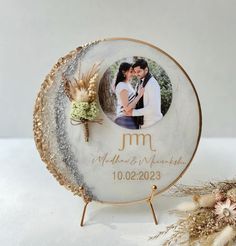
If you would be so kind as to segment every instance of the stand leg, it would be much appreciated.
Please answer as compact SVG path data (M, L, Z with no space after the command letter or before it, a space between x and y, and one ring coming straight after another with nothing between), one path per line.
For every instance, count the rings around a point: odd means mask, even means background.
M157 186L155 185L153 185L152 190L150 196L147 200L147 201L149 205L153 216L154 222L157 226L158 223L158 220L156 216L155 211L153 207L152 201L155 193L157 189Z
M87 206L90 201L91 203L91 198L87 195L86 194L84 189L81 185L79 188L80 195L83 199L85 204L84 205L83 212L82 214L80 226L83 227L84 225L84 219L86 211Z
M84 219L86 211L87 206L89 202L86 202L84 206L83 212L80 225L82 227L84 224Z
M152 213L155 225L156 224L157 225L158 224L158 220L157 220L155 212L153 206L151 202L149 202L149 203Z

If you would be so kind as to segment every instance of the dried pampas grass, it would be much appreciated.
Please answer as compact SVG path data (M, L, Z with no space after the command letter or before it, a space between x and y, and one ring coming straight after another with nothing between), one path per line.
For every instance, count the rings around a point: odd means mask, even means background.
M224 193L229 190L235 188L236 188L236 178L235 178L231 180L218 181L212 182L205 182L200 185L196 185L196 186L180 184L175 185L169 190L167 194L173 196L181 197L186 196L200 195L209 194L213 192L214 190L218 190Z
M197 203L199 207L213 207L215 205L216 199L214 194L208 194L204 195L194 195L193 197L193 201L194 199L195 203Z
M180 204L176 207L176 210L181 211L189 211L196 210L199 206L198 204L192 201L188 201L190 202L184 202Z
M213 242L212 246L220 246L225 245L231 242L232 244L232 241L236 235L236 232L234 228L233 227L228 225L228 226L225 227L222 231L218 233Z

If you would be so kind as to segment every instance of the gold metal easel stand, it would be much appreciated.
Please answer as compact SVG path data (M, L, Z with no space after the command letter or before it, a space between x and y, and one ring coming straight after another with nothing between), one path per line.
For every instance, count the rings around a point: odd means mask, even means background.
M149 205L153 216L154 222L157 226L158 223L158 220L155 213L155 210L154 210L152 202L155 194L157 190L157 186L153 184L151 192L149 196L146 200ZM87 207L87 205L93 200L88 196L86 195L84 190L83 187L80 187L81 195L83 199L85 204L84 205L81 221L80 225L81 227L84 226L84 219Z

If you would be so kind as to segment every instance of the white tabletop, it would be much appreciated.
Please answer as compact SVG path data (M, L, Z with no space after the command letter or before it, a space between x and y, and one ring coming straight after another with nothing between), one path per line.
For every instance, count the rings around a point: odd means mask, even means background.
M172 209L184 198L174 198L161 195L156 197L154 204L155 209L159 219L159 225L155 226L149 207L145 203L136 205L116 206L104 205L93 202L88 205L87 213L85 219L85 226L80 228L80 222L83 205L82 199L73 195L58 183L46 168L44 163L42 162L36 149L33 139L0 139L0 245L8 246L17 245L28 246L47 245L60 246L83 245L90 246L95 245L108 246L112 245L121 246L161 245L161 240L148 241L149 236L155 235L167 225L174 222L177 218L167 212ZM235 177L236 169L236 139L213 139L201 139L199 147L194 159L184 176L180 179L179 183L190 184L198 184L203 181L212 181Z

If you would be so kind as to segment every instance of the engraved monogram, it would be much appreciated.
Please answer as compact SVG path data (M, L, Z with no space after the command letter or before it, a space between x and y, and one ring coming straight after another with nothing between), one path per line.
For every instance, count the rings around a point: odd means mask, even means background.
M117 150L122 151L123 151L127 145L131 145L136 144L138 146L140 146L141 143L143 146L148 145L150 149L150 150L155 152L156 150L152 145L152 139L150 134L145 134L141 133L139 134L135 134L125 133L127 134L123 134L122 139L121 147Z

